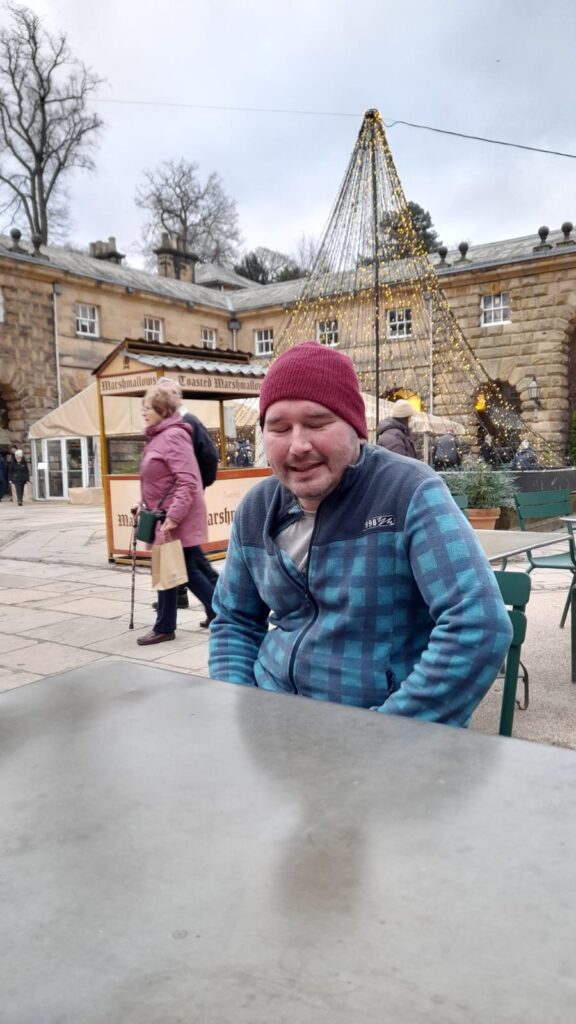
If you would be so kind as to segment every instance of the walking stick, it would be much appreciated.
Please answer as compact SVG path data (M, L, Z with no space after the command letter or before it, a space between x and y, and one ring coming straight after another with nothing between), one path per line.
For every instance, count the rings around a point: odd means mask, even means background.
M134 615L135 593L136 565L137 530L138 514L133 512L132 521L131 550L132 569L131 570L131 599L129 629L134 629Z

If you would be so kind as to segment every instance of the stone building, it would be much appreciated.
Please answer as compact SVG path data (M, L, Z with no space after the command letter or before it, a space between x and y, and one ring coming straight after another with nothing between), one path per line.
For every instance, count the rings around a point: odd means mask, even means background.
M165 236L158 250L158 274L126 267L113 239L92 243L89 254L56 247L35 248L13 231L10 237L0 237L0 416L3 441L25 442L30 424L92 382L92 372L123 339L142 339L160 344L215 350L240 350L259 360L269 360L288 310L298 299L303 283L295 281L263 286L247 280L226 268L202 265ZM476 246L463 243L454 251L441 250L432 257L441 284L470 344L492 379L501 383L513 405L528 424L557 445L567 443L572 408L576 405L575 339L576 331L576 239L568 222L559 230ZM338 321L317 324L317 337L326 343L338 344ZM535 380L541 392L537 404L530 396L529 387Z

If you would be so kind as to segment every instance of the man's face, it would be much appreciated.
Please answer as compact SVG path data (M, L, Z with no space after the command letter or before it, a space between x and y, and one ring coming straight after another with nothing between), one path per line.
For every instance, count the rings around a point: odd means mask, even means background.
M322 405L315 402L302 400L284 400L272 404L266 412L263 433L265 451L274 473L299 501L303 508L310 511L317 509L321 501L336 488L347 467L357 461L360 451L361 442L353 427Z

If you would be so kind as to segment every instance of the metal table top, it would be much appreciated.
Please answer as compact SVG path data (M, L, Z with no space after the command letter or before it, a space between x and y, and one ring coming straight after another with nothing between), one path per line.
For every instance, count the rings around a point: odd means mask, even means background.
M568 542L570 534L560 531L550 532L510 530L481 530L476 530L476 535L489 561L498 561L503 558L526 553L526 551Z
M0 695L2 749L0 843L4 890L0 918L0 1019L8 1024L298 1024L507 1022L573 1024L575 999L576 843L576 753L219 683L122 662L90 665Z

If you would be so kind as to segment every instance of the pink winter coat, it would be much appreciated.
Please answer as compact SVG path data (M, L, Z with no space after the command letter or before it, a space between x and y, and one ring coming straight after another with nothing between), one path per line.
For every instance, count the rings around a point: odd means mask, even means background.
M200 472L191 442L192 432L190 426L181 420L178 412L153 426L147 428L145 432L147 439L140 466L142 501L148 509L153 510L161 507L167 510L167 515L179 524L170 534L171 539L180 539L184 548L199 545L207 541L207 513Z

